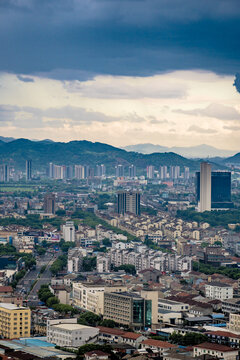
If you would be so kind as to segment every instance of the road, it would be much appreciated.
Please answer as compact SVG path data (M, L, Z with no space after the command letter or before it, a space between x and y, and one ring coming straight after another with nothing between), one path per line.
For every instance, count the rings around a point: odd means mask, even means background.
M50 282L52 275L50 271L50 267L52 264L61 253L54 254L47 252L46 254L40 257L40 255L36 260L36 269L30 270L18 284L17 287L17 291L22 295L28 300L28 305L36 306L39 302L38 295L38 291L43 284L47 284ZM45 270L41 275L40 271L43 266L47 266ZM31 289L32 284L37 280L37 281L33 288Z

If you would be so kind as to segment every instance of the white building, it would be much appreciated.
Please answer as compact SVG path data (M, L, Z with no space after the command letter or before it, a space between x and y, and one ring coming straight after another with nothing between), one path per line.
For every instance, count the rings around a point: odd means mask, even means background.
M233 297L233 287L223 283L219 282L212 282L205 285L205 295L207 298L220 300L222 301L226 299L232 299Z
M104 254L98 254L97 257L97 272L100 273L110 272L110 258Z
M234 349L225 345L222 345L214 343L209 343L207 342L194 346L194 350L193 355L195 357L208 354L219 359L228 360L236 360L238 355L238 349Z
M211 166L210 164L206 162L202 162L200 166L200 198L199 211L202 212L207 211L211 211Z
M171 300L159 298L158 301L158 309L166 310L176 312L185 312L189 310L189 305L184 303L179 302Z
M74 242L75 240L75 229L74 222L72 221L67 221L65 225L63 225L63 237L66 242Z
M79 273L81 269L82 265L83 255L81 249L77 248L72 248L74 249L69 249L68 254L68 273Z
M77 318L67 319L47 320L47 342L63 347L78 347L83 345L87 343L93 343L97 340L99 332L98 328L81 325L77 323Z

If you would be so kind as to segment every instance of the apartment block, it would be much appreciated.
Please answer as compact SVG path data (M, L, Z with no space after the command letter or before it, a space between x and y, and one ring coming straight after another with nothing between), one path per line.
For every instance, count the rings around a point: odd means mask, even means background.
M31 312L29 308L16 306L16 305L8 303L0 303L0 334L3 338L14 339L12 338L28 337L30 336L31 322Z
M221 300L229 299L233 298L233 287L219 282L212 282L210 283L205 285L205 296L208 298L216 300Z
M80 283L73 283L73 291L72 296L73 300L73 304L78 307L87 311L90 311L97 314L103 314L104 310L104 292L120 292L128 290L124 285L120 286L111 286L104 284L101 285L97 284L83 282Z

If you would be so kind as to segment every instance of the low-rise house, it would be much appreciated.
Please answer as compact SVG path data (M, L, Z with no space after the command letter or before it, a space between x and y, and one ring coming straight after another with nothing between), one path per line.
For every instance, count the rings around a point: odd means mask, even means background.
M126 332L122 335L123 343L134 346L135 348L139 348L140 345L142 341L146 340L147 338L141 334L132 332Z
M193 353L194 357L195 357L208 354L217 357L218 359L229 360L236 360L236 359L238 355L238 350L232 348L228 346L214 343L210 343L206 342L201 344L193 346Z
M110 355L101 351L102 350L93 350L95 351L91 351L84 354L84 360L106 360L110 358Z
M229 346L233 348L239 348L240 342L240 335L235 334L227 331L212 331L207 333L207 335L211 342Z
M141 348L144 349L149 349L157 351L162 355L165 350L173 348L176 348L177 346L165 341L156 340L152 339L146 339L148 340L144 340L141 344Z

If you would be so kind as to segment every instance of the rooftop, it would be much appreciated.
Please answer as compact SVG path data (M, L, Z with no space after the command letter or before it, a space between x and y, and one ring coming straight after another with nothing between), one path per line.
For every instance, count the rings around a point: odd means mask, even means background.
M163 348L173 348L177 346L169 343L169 342L157 340L152 339L148 339L146 340L145 340L141 343L143 344L156 347Z
M206 284L206 287L208 285L209 286L224 287L222 288L232 287L230 285L220 282L214 281L216 282L211 282Z
M7 303L0 303L0 308L3 308L9 310L29 310L29 308L17 306L18 305Z
M74 323L76 324L66 323L67 324L61 323L63 324L55 324L51 325L51 327L67 330L72 330L70 331L77 330L88 329L92 329L92 327L78 324Z
M203 349L212 350L223 352L237 351L237 350L232 348L225 345L215 344L217 343L210 343L206 342L198 345L195 345L194 348L199 348Z

